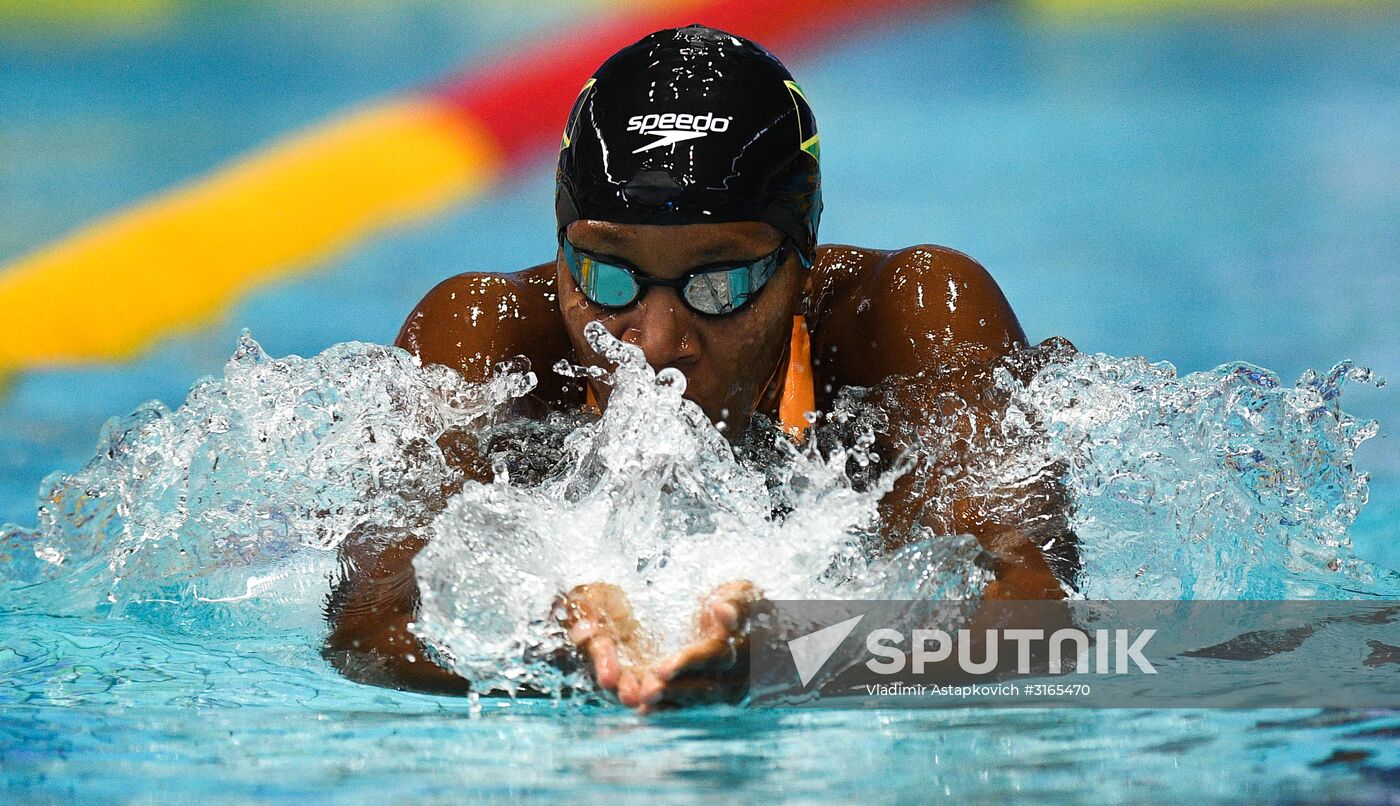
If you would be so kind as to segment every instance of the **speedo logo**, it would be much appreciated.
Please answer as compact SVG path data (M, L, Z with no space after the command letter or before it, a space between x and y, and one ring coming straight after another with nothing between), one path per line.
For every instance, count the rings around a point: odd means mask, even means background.
M665 146L674 145L680 142L704 137L711 132L725 132L729 127L732 117L717 117L710 113L700 115L672 113L632 116L628 122L628 131L660 138L633 151L634 154Z

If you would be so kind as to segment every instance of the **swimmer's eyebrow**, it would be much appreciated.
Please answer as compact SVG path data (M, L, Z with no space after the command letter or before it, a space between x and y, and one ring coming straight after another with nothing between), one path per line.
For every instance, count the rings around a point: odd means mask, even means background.
M749 254L749 248L734 242L719 242L702 249L694 257L694 262L681 268L676 276L729 268L750 263L771 254L771 248L758 255ZM666 278L641 268L629 259L613 253L612 249L625 248L626 240L606 231L589 234L597 236L598 248L583 245L572 239L570 241L578 252L600 261L623 267L646 277ZM596 240L590 237L586 240Z
M764 249L759 255L752 254L752 248L736 243L727 242L714 244L707 248L703 249L696 255L697 267L703 267L714 264L745 263L761 258L770 253L773 249Z
M763 257L771 252L773 248L765 248L758 254L752 254L752 249L741 242L726 240L718 240L699 250L694 256L694 263L690 268L702 268L717 264L744 263ZM597 244L596 248L573 241L575 248L587 251L601 258L613 258L626 265L633 265L618 255L615 250L624 250L628 243L626 238L611 230L602 229L589 233L589 241Z
M593 249L574 243L574 247L576 251L592 258L600 260L607 263L625 267L644 274L634 263L627 259L600 249Z

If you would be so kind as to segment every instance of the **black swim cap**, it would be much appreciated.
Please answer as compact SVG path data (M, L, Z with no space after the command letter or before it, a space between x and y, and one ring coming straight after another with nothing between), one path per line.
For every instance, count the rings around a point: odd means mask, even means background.
M774 226L794 242L809 263L813 258L821 209L819 147L814 117L802 91L776 57L751 41L702 25L655 32L610 57L583 87L566 124L557 171L556 214L559 232L579 218L634 224L683 224L759 220Z

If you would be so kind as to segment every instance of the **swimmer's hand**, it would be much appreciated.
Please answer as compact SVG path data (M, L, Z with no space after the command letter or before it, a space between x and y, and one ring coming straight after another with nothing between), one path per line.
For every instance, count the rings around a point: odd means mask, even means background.
M616 697L626 706L635 707L640 704L640 679L649 666L652 653L651 644L635 618L625 593L616 585L605 583L591 583L574 587L563 597L560 622L566 630L569 639L583 657L597 686Z
M697 616L693 640L675 653L663 659L642 676L637 710L643 713L663 707L715 702L738 702L747 690L749 671L749 616L754 604L762 599L762 592L750 582L742 580L719 586L702 599Z
M562 620L569 639L585 658L597 687L615 696L625 706L645 713L663 708L711 702L733 702L742 698L748 683L748 617L754 603L761 599L761 592L750 582L738 581L721 585L702 599L691 641L669 657L655 659L653 645L633 615L625 594L617 585L594 583L575 587L562 599Z

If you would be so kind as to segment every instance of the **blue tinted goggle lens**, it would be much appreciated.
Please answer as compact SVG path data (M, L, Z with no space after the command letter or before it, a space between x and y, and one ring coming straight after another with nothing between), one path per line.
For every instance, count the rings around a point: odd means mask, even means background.
M662 285L678 288L682 299L689 308L708 315L720 315L734 312L749 302L778 270L786 244L771 254L745 265L690 274L678 280L663 280L645 277L626 267L605 262L586 254L580 254L566 238L561 238L566 263L573 278L588 299L606 307L624 307L635 302L649 285Z
M607 307L621 307L629 304L638 298L641 289L631 273L624 268L600 261L588 256L577 254L565 240L566 259L572 275L587 298L594 302Z

